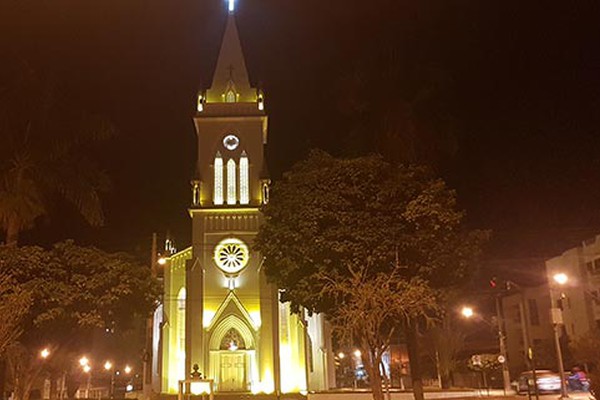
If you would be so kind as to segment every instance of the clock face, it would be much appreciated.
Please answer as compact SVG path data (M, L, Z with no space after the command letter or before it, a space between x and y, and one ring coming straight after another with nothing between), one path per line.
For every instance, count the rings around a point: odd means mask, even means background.
M214 255L214 260L218 268L228 274L234 274L242 270L247 265L249 258L249 253L248 248L245 243L238 239L234 238L223 239L215 248Z
M235 150L238 146L240 142L239 138L236 136L232 134L226 136L223 140L223 144L225 148L231 151L231 150Z

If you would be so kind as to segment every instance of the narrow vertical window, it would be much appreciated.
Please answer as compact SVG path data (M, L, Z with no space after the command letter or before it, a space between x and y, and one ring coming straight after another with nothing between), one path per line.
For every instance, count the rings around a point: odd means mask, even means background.
M241 155L240 162L240 172L239 170L240 178L240 204L244 205L249 204L249 163L247 155L244 150Z
M236 203L236 164L234 160L230 159L227 164L227 204L231 205L235 205Z
M217 152L214 162L214 186L213 201L215 205L222 205L224 201L224 197L223 192L224 192L223 183L223 160L221 156L220 152Z

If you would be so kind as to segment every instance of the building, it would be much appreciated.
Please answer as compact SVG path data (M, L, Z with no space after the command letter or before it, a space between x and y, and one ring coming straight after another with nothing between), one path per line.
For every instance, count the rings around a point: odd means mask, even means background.
M508 363L513 380L523 371L527 370L525 354L525 334L527 333L535 355L536 367L542 369L555 369L556 365L554 356L555 352L553 342L553 330L550 319L550 297L547 284L533 287L523 287L521 291L517 291L502 298L502 303L504 330ZM521 315L521 309L525 310L523 319ZM523 320L527 326L525 331L523 327Z
M600 234L587 240L583 241L581 245L567 250L560 255L546 261L546 274L551 287L552 296L555 302L564 293L564 298L562 302L562 314L564 325L564 332L570 341L583 336L600 327L600 304L599 300L600 282ZM554 276L559 273L567 274L568 280L565 285L558 285L554 280Z
M197 177L192 183L192 204L189 211L192 221L192 246L167 257L164 269L164 302L155 315L154 331L153 386L155 393L177 394L179 381L187 378L195 364L205 378L214 379L217 392L288 393L327 389L335 386L330 336L322 316L292 315L288 305L278 302L278 288L269 283L261 269L263 257L252 249L252 242L262 221L260 207L268 201L269 183L263 150L267 140L268 117L265 111L263 93L250 85L233 11L234 3L229 2L230 10L211 87L198 93L196 114L194 118L198 144Z

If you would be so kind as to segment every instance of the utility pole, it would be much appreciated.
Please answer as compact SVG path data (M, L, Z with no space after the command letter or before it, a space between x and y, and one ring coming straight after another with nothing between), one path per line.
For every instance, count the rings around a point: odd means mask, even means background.
M153 353L152 349L153 339L153 317L152 315L147 318L146 324L145 345L143 364L143 371L142 375L143 379L143 396L145 400L149 400L152 396L152 365ZM156 277L156 269L158 253L157 244L157 234L153 232L152 236L150 264L150 271L152 278Z
M506 337L504 333L504 322L502 310L501 306L500 295L496 295L496 302L497 324L498 331L500 351L501 355L503 358L502 366L503 380L503 385L504 395L507 395L511 390L510 376L508 366L508 362L506 344Z

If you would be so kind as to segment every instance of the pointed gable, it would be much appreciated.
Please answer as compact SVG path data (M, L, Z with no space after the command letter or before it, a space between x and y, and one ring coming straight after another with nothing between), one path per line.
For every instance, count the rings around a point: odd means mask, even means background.
M256 90L251 87L249 80L245 62L236 24L234 15L230 13L227 19L227 24L223 38L219 55L214 73L211 87L207 92L207 102L233 102L255 102L257 99Z

